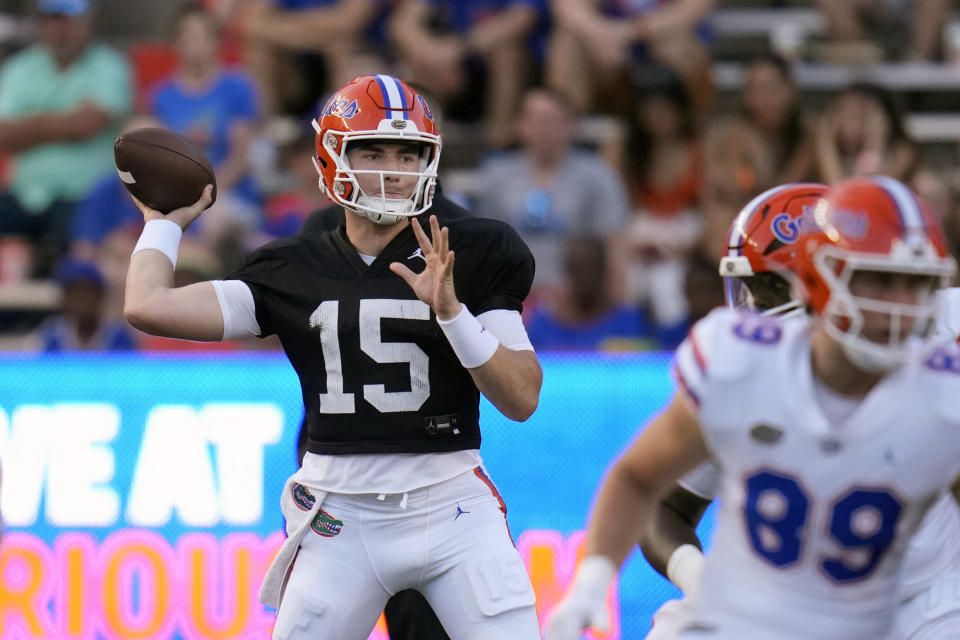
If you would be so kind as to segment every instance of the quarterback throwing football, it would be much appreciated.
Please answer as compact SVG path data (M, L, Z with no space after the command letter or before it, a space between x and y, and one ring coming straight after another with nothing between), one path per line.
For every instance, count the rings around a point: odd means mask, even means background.
M491 638L540 639L532 587L505 523L506 509L480 460L479 396L482 392L507 418L524 421L537 407L542 374L518 313L531 284L535 264L528 249L508 225L478 218L452 221L444 228L429 214L442 142L425 98L394 77L379 75L356 78L331 98L316 122L316 160L322 191L346 209L345 224L337 229L283 239L257 250L225 280L171 287L180 234L209 203L209 191L198 203L165 216L142 206L147 223L129 266L124 314L133 325L150 333L196 341L277 335L301 382L308 423L308 450L301 469L287 481L281 501L289 536L264 580L260 600L279 609L274 638L365 640L391 595L408 587L422 591L453 640Z

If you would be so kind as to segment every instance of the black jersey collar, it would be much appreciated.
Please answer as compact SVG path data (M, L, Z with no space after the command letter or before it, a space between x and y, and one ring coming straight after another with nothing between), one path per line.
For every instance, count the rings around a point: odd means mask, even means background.
M412 264L406 259L419 248L415 235L410 224L399 232L383 249L369 266L363 260L348 238L345 225L339 225L333 235L335 242L350 263L362 275L375 275L388 268L389 263L397 261L407 265L415 272L420 272L420 265L425 265L425 261L414 260ZM425 213L417 217L429 239L430 235L429 225L425 223Z

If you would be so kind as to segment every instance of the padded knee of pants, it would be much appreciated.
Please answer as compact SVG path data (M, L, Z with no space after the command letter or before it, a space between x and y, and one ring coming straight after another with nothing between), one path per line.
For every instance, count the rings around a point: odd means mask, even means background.
M489 617L494 616L510 610L535 605L535 596L531 584L520 556L513 548L495 553L478 555L469 560L464 567L470 591L482 614Z
M284 595L278 615L273 635L273 640L319 640L333 637L331 628L334 617L333 605L329 602L292 589L288 588Z

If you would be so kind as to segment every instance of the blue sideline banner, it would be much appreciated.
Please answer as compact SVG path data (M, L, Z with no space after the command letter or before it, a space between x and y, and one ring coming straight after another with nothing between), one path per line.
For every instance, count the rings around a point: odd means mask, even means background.
M303 412L299 385L293 370L280 353L192 355L0 355L0 460L2 464L2 510L6 524L0 555L0 637L9 640L44 638L82 640L151 638L203 639L269 638L275 612L256 601L260 580L282 540L279 495L285 479L296 469L296 439ZM526 423L511 423L488 404L482 405L483 459L508 506L509 525L534 584L541 621L564 592L583 550L583 527L598 483L608 465L673 392L668 354L543 355L544 385L538 412ZM610 594L611 632L594 638L643 639L657 606L678 593L635 553ZM382 619L370 639L387 640ZM711 509L700 528L705 536L714 523Z

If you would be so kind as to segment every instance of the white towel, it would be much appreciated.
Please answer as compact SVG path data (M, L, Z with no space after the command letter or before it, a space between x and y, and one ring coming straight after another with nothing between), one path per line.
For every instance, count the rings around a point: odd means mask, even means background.
M286 521L287 538L282 545L265 575L259 593L259 602L274 608L279 608L293 562L304 534L309 530L311 523L328 493L324 491L312 489L300 481L300 470L286 480L281 499L281 511Z

